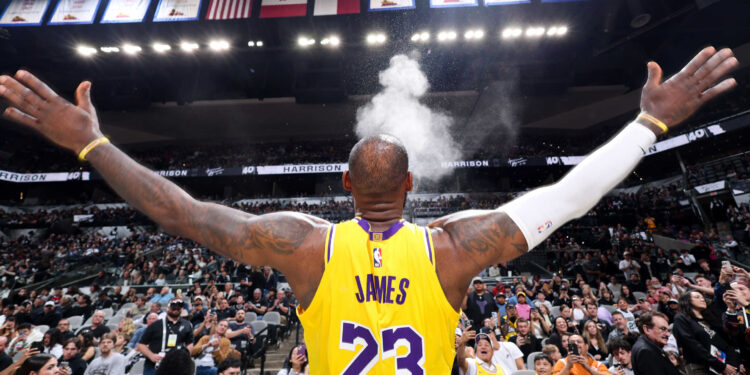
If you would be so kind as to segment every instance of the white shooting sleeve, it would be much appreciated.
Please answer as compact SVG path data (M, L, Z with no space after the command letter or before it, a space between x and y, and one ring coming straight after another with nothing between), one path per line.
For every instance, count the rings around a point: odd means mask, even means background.
M553 232L569 221L581 217L596 205L602 197L615 187L630 174L656 140L656 136L650 129L633 121L611 140L589 155L563 178L555 184L535 189L499 208L509 216L524 234L530 250L542 242Z

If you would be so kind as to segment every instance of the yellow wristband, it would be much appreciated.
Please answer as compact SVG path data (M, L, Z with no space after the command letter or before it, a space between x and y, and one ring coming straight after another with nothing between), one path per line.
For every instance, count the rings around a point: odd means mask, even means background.
M643 112L639 114L638 118L641 118L646 120L650 122L660 128L663 132L664 133L668 132L668 128L666 124L660 120L655 117L648 114L644 112Z
M91 142L82 149L78 155L79 162L80 161L86 161L86 158L87 154L95 148L103 144L110 143L109 139L105 137L100 137Z

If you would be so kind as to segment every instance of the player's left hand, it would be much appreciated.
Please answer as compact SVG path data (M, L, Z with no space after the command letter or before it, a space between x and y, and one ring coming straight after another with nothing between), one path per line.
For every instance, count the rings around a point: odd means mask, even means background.
M718 51L713 47L706 47L697 55L679 72L666 81L662 82L663 69L654 61L647 63L648 73L648 79L642 91L640 104L641 110L664 122L669 128L677 125L689 117L704 104L719 95L735 87L737 84L733 77L718 81L739 66L739 63L731 49L726 48Z

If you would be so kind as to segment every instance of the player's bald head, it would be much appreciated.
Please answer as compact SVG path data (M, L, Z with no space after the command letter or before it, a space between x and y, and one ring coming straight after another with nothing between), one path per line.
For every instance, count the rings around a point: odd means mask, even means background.
M364 193L379 193L397 190L404 181L408 172L408 155L402 142L393 136L381 134L364 138L357 143L351 150L348 163L351 181L354 188Z

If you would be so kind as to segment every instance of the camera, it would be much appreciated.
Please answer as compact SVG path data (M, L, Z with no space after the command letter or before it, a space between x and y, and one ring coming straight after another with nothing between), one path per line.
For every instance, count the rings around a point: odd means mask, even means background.
M170 309L181 309L184 307L184 303L183 301L175 300L176 301L171 301L168 306L169 306Z
M482 327L478 333L489 334L494 331L493 330L491 327Z

